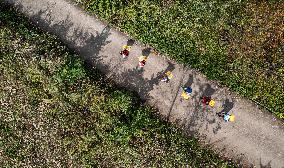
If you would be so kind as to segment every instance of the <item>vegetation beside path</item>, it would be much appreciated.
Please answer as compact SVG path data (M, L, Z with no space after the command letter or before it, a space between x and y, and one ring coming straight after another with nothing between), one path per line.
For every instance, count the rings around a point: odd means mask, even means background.
M95 14L101 18L116 26L125 32L144 43L150 44L160 52L167 54L172 58L193 68L199 69L203 73L210 79L218 80L223 84L228 86L233 90L265 107L275 114L280 118L284 119L284 27L284 2L272 0L266 1L220 1L214 0L210 1L200 0L141 0L137 1L133 0L73 0L79 3L88 11Z
M0 87L0 166L5 167L31 167L35 166L56 167L184 167L188 165L192 167L234 167L231 163L221 159L211 151L201 148L195 139L186 137L176 128L160 120L154 116L153 109L141 103L137 97L131 93L117 88L113 85L105 81L98 71L88 68L76 55L71 52L58 40L53 36L43 32L29 24L26 19L16 14L14 10L0 3Z

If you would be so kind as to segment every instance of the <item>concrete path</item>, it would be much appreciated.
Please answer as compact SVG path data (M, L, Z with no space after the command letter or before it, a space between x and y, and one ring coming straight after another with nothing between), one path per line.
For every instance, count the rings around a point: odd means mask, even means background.
M194 70L182 66L161 56L154 55L149 49L144 46L137 44L133 46L128 59L123 60L119 54L121 48L128 40L127 36L109 27L104 23L92 16L89 16L66 0L5 0L16 6L21 12L30 17L33 22L43 29L56 35L71 48L78 52L83 58L90 61L108 76L113 78L118 84L136 92L151 105L159 109L160 113L163 118L179 125L188 134L197 136L203 144L219 152L222 156L232 158L247 166L252 165L259 167L267 167L284 168L284 127L283 122L277 119L269 113L261 110L253 103L245 99L241 98L230 92L227 88L221 87L215 82L207 80L205 76ZM224 109L230 111L237 117L235 122L226 123L221 119L217 117L215 113ZM182 99L181 94L181 86L186 85L193 87L193 98L187 101ZM201 95L212 96L216 101L215 108L203 107L200 101ZM138 56L143 55L150 55L144 69L138 69ZM174 77L169 83L160 82L161 77L168 70L172 70ZM225 107L221 108L222 101L225 101Z

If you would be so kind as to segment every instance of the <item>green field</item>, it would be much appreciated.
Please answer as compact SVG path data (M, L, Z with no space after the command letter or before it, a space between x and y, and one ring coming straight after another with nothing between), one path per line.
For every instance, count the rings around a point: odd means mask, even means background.
M193 167L233 167L233 164L220 158L212 151L201 148L196 139L186 137L176 128L160 120L156 117L153 109L141 103L138 97L130 92L119 89L104 79L97 70L88 68L87 64L81 61L78 56L71 52L58 40L52 35L45 33L28 23L26 19L16 14L14 10L0 3L0 80L0 167L128 167L184 167L188 166Z
M102 19L107 21L140 41L149 44L154 47L160 52L190 67L198 69L210 79L218 80L222 84L227 86L241 95L254 101L274 113L280 118L284 119L284 27L284 2L272 0L268 1L223 1L213 0L211 1L203 0L94 0L74 0L91 13L95 14Z

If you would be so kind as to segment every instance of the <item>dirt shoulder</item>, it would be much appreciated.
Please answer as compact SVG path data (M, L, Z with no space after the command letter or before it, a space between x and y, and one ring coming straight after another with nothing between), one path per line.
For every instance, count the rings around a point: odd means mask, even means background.
M282 168L284 164L284 127L283 122L279 120L268 112L260 110L255 104L232 93L226 88L219 86L216 82L207 80L205 76L194 70L185 67L167 59L165 57L151 53L148 48L139 44L134 44L127 59L122 59L119 53L123 45L127 43L128 37L103 23L93 16L89 16L69 2L64 0L39 0L35 1L27 0L8 0L6 1L14 5L40 27L45 30L56 35L71 48L77 52L85 59L90 61L108 76L114 79L119 85L135 91L151 105L159 109L161 116L166 119L177 124L184 129L187 134L198 136L200 140L210 147L220 152L221 155L228 157L245 164L252 164L257 167L262 167L264 166ZM235 122L226 123L215 114L224 109L234 114L236 118ZM216 102L215 107L213 108L203 106L200 100L200 96L211 96ZM192 98L189 100L182 99L181 94L183 85L189 86L193 89ZM143 69L138 68L138 57L142 55L148 55L147 63ZM173 72L173 78L167 83L161 82L161 76L169 70ZM221 107L224 101L225 105Z

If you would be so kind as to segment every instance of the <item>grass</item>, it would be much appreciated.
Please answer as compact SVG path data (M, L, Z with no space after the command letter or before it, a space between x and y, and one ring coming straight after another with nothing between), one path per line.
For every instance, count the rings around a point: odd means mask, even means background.
M284 14L284 2L272 0L268 1L219 1L215 0L211 1L201 0L142 0L138 1L118 0L74 0L82 6L88 11L95 14L125 32L142 42L149 44L157 49L158 51L166 54L179 62L199 70L203 73L210 79L218 80L222 84L227 86L241 95L250 99L256 102L275 114L280 118L284 119L284 84L284 26L283 22Z
M77 55L68 50L62 43L53 36L43 32L29 23L8 6L0 4L0 63L0 166L5 167L36 167L40 166L49 167L187 167L234 167L232 163L221 159L212 151L201 148L196 139L186 137L177 128L162 121L155 117L153 109L141 103L133 93L117 88L112 84L107 82L97 70L88 68L86 63L82 62Z

